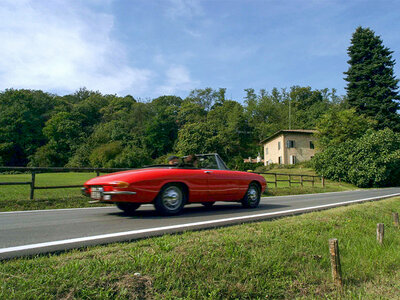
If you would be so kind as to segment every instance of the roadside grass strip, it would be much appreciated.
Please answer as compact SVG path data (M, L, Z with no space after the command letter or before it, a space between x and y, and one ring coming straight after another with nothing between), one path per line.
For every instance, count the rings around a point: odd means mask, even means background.
M0 263L0 299L44 298L131 299L287 299L299 298L386 299L397 299L400 294L400 229L393 224L392 212L400 212L400 197L385 200L343 207L265 222L256 222L210 230L194 231L128 242L92 247L56 254L9 260ZM340 255L344 287L342 292L337 289L332 280L328 243L331 238L339 239ZM376 223L385 223L385 237L382 245L376 241Z

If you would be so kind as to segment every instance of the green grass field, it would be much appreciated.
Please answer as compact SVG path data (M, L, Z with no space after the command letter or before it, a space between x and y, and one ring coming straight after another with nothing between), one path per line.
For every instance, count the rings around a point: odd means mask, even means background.
M30 192L30 185L4 186L0 186L0 211L25 210L57 208L82 207L105 205L103 204L88 204L88 198L81 195L79 188L38 190L35 190L35 200L29 200ZM356 188L349 184L326 181L326 185L323 189L319 178L313 188L311 182L304 182L303 188L299 184L293 184L290 188L288 182L278 182L278 188L273 184L268 184L268 188L265 196L313 193L340 191ZM45 173L36 175L36 186L78 185L82 185L87 180L96 176L96 173L74 173ZM0 174L0 182L26 182L31 181L31 174L16 174L10 175ZM275 172L291 174L299 174L314 175L312 169L277 169ZM274 181L274 175L264 175L267 181ZM279 175L277 179L288 179L288 176ZM299 181L299 178L294 177L293 180Z
M3 261L0 265L0 299L193 299L384 299L400 299L400 230L392 224L392 212L400 212L400 197L381 201L349 206L270 221L252 223L211 230L206 230L139 240L135 241L87 248L64 253ZM328 245L329 238L338 238L341 257L344 288L341 294L332 283ZM376 223L385 223L385 239L382 246L376 242ZM137 272L142 276L135 276Z

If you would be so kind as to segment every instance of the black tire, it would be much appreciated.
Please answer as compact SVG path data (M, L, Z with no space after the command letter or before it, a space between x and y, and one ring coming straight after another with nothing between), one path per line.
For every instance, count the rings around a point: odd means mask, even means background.
M201 203L204 207L208 208L211 208L215 203L216 202L203 202Z
M257 184L253 182L253 183L250 184L248 189L244 197L241 202L243 207L248 208L254 208L258 207L260 201L261 195L260 190Z
M133 214L141 205L140 203L122 202L118 202L120 203L116 203L116 206L127 214Z
M154 203L155 208L160 214L165 215L174 215L178 214L182 211L184 206L186 202L186 194L181 185L177 184L166 184L161 190L156 199Z

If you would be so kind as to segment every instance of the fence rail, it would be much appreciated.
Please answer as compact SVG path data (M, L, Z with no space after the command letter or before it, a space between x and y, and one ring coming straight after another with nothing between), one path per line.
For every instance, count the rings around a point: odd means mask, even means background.
M30 185L30 199L33 200L34 198L34 191L37 190L53 189L76 188L83 186L81 185L73 185L51 186L36 186L36 174L41 173L68 172L94 172L98 176L102 173L108 173L129 170L133 170L129 168L71 168L49 167L46 168L42 167L0 167L0 172L9 172L14 171L31 173L31 181L27 182L0 182L0 186L5 185ZM325 187L325 182L324 177L317 176L313 175L297 174L272 173L254 172L254 173L262 175L274 175L274 181L267 181L267 186L272 183L278 189L278 182L288 182L290 187L294 184L299 184L303 187L304 182L311 182L313 187L317 181L316 178L321 179L322 187ZM289 179L281 179L277 176L285 176ZM292 180L297 177L298 181Z

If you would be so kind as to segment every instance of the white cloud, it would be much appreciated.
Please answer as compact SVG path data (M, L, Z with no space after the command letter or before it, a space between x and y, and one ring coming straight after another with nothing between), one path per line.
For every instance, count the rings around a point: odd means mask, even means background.
M187 91L195 88L199 85L199 81L193 80L191 78L188 70L183 66L172 66L165 72L166 79L165 84L160 87L158 93L165 95L170 94L174 94L180 91Z
M53 7L48 7L45 2L42 6L38 1L22 0L18 1L6 1L0 7L0 79L0 89L11 88L23 88L42 89L48 91L73 91L83 86L93 90L98 90L104 93L122 93L127 91L142 92L146 89L152 72L146 69L139 69L128 66L125 50L122 45L113 39L112 34L114 19L112 15L102 13L80 7L74 7L72 2L57 1Z

